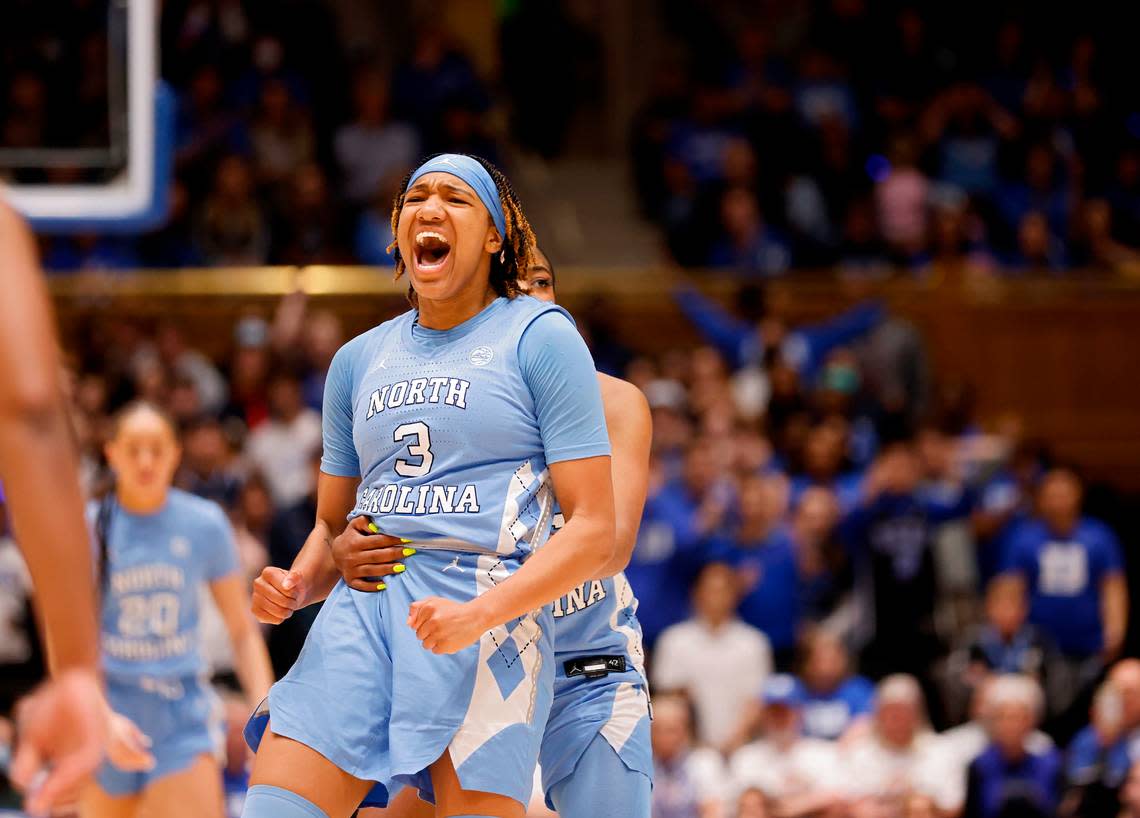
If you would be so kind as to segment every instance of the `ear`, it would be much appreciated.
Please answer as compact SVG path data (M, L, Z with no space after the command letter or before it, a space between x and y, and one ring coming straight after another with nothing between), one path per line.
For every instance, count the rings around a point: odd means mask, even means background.
M503 247L503 240L493 223L489 226L485 242L485 252L491 255L495 255L501 251Z

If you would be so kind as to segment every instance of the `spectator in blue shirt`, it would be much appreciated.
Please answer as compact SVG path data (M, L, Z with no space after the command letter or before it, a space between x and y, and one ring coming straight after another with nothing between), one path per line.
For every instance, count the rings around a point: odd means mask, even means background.
M987 588L985 603L985 621L979 626L968 647L968 658L975 681L987 673L1022 674L1040 680L1053 650L1052 644L1048 637L1036 627L1026 622L1027 608L1024 595L1008 584L997 582Z
M1126 742L1122 738L1124 716L1123 699L1120 692L1111 681L1107 681L1098 688L1090 710L1090 723L1075 735L1067 749L1064 769L1066 789L1065 802L1073 806L1072 815L1111 815L1116 799L1115 795L1127 773L1130 765Z
M791 503L797 506L806 489L815 486L826 488L834 492L842 512L847 513L857 505L861 493L863 476L859 471L844 471L846 435L846 425L841 418L831 418L814 427L809 434L803 448L801 473L793 477L791 487Z
M1114 793L1120 788L1131 766L1140 761L1140 660L1129 658L1117 662L1109 673L1106 681L1097 692L1090 712L1091 723L1073 737L1065 770L1070 785L1086 787L1086 798L1104 798L1103 792Z
M791 539L783 521L788 499L788 482L782 474L746 478L741 484L739 502L740 522L733 535L714 538L708 545L708 559L732 565L744 579L746 590L738 609L741 619L764 632L770 641L778 668L785 669L790 664L794 650L799 614L797 603L799 582L795 555Z
M684 619L689 613L688 590L683 583L696 576L706 538L721 525L733 502L733 489L720 472L714 448L709 441L697 440L686 453L681 477L665 481L661 461L656 458L651 462L649 491L637 540L626 574L641 603L639 618L646 643L651 645L665 628Z
M1110 659L1119 654L1125 634L1128 601L1121 548L1114 534L1103 522L1081 514L1082 488L1079 478L1068 469L1054 469L1045 476L1038 492L1038 516L1022 526L1011 542L1005 565L1006 581L1014 584L1028 594L1030 601L1030 621L1048 633L1067 657L1082 660L1102 655Z
M856 724L869 718L874 711L875 685L867 679L851 672L849 655L841 639L834 633L822 627L810 631L802 641L803 659L800 677L803 691L802 712L802 729L806 736L830 740L839 738Z
M1046 453L1040 443L1019 440L1010 456L1008 465L990 476L978 490L978 502L971 519L977 554L977 564L980 586L985 589L1006 563L1006 552L1013 534L1031 514L1034 489L1045 470Z
M741 275L761 277L775 277L787 272L792 260L787 242L765 221L756 196L752 191L742 188L733 188L724 193L720 201L721 234L711 248L707 262L710 267L727 269Z
M805 622L820 622L832 615L839 604L849 576L842 548L835 533L840 516L839 504L833 492L825 488L811 487L806 490L795 505L788 528L796 558L799 593L798 609Z
M897 442L888 447L868 472L864 502L845 519L840 530L852 563L857 601L868 615L859 618L857 637L864 646L861 655L862 669L874 679L899 670L914 674L930 684L929 665L940 649L933 625L933 608L937 590L932 544L936 525L967 515L972 501L969 492L961 492L948 504L943 496L921 492L921 464L912 442Z
M1035 748L1027 741L1040 720L1044 698L1037 683L1025 676L1008 675L995 680L987 693L991 743L969 767L966 804L962 818L1001 818L1008 815L1050 817L1055 815L1060 798L1061 758L1056 748Z

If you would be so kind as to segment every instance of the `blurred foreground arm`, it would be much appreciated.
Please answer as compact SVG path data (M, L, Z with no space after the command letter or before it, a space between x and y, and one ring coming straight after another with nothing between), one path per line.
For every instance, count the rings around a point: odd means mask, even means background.
M43 767L50 765L51 773L29 796L27 807L40 813L78 786L102 759L109 715L98 683L99 637L96 619L94 568L78 477L78 463L59 383L60 365L50 304L27 225L5 204L0 201L0 269L5 289L0 301L0 469L15 538L25 557L33 583L53 680L29 698L18 719L19 742L12 766L12 780L25 790Z

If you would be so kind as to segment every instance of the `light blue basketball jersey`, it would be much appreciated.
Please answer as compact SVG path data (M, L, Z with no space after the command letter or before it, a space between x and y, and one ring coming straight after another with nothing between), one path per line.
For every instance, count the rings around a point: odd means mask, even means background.
M101 621L103 665L108 675L120 678L158 677L163 678L196 676L206 670L199 648L199 614L203 585L238 571L238 558L231 528L224 512L214 502L171 488L164 506L152 515L131 514L116 503L109 507L104 528L108 543L108 577L102 579ZM87 512L93 528L100 504L91 503Z
M636 617L638 602L623 572L609 578L588 581L557 600L553 606L555 629L555 681L553 706L543 739L540 761L547 804L571 818L589 814L590 798L583 795L612 787L622 795L611 805L618 814L639 818L648 814L644 788L628 773L641 773L651 782L653 769L649 730L650 715L641 628ZM602 678L566 674L565 662L583 656L625 656L626 671L612 671ZM591 768L587 756L598 735L605 739L621 763ZM588 776L609 770L607 781L589 781ZM562 515L556 512L554 520L555 531L562 524Z
M561 308L521 295L513 299L500 298L463 324L446 331L428 330L416 324L416 311L409 311L348 342L333 359L326 388L322 470L333 475L362 477L353 516L368 515L385 534L416 540L417 546L522 557L548 538L553 501L547 465L552 462L610 454L598 389L566 389L565 344L581 344L584 365L589 356L569 317ZM530 326L555 333L555 338L541 341L532 361L520 359L520 342ZM536 389L526 378L547 379L550 388ZM552 321L537 321L551 312L566 316Z
M644 655L641 629L636 616L638 601L622 571L614 576L603 579L590 580L554 602L553 609L556 631L555 650L561 674L563 661L582 655L622 655L627 657L632 668L644 676ZM555 531L561 527L563 518L556 505L553 527Z
M271 717L275 732L309 746L352 775L379 784L364 802L382 806L400 786L417 786L423 798L432 796L428 767L448 749L462 787L526 801L554 693L553 626L550 605L485 632L477 643L447 656L428 652L405 622L412 602L434 594L465 603L507 580L550 534L553 500L549 464L610 454L603 407L592 358L569 317L555 306L524 296L496 299L475 317L448 331L432 331L418 325L412 310L350 341L335 355L325 384L323 472L361 480L352 516L367 515L387 534L411 539L422 551L381 595L358 592L339 582L326 601L293 668L271 690L268 703L247 725L247 739L255 747Z

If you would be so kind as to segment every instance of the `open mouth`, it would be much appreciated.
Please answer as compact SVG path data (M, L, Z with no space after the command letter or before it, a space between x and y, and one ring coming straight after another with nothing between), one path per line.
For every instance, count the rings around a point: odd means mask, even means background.
M440 233L432 231L423 231L415 235L415 257L417 269L424 272L433 272L441 269L450 253L451 248L449 240Z

